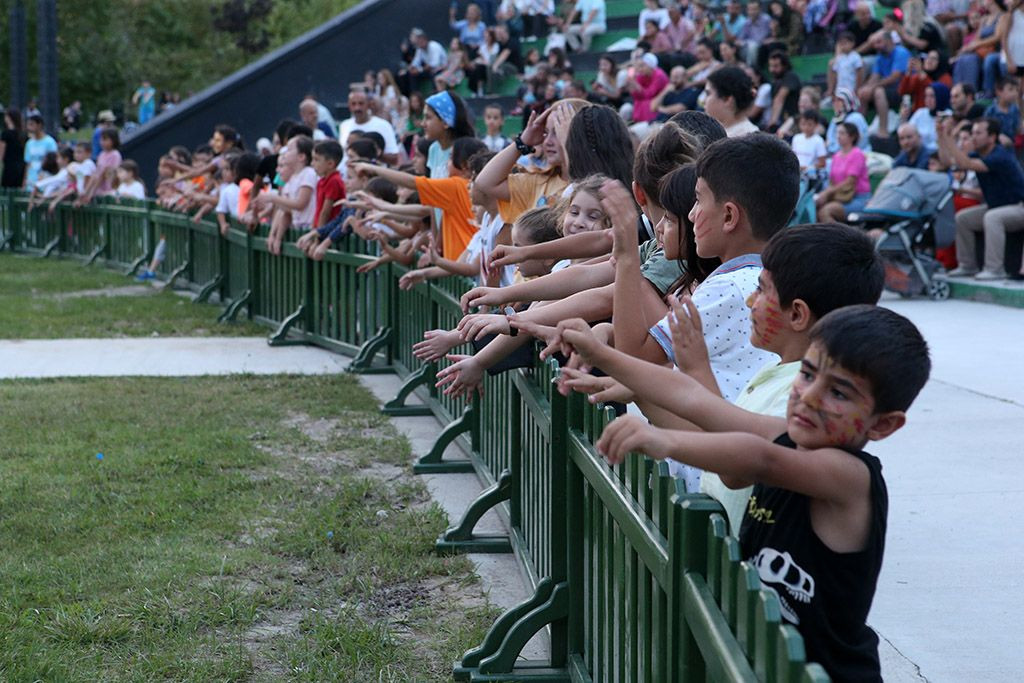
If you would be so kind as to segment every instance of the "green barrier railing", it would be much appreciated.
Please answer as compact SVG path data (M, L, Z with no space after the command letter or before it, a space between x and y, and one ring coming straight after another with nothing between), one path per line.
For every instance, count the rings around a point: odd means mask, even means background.
M215 297L223 307L222 321L242 314L274 328L270 344L312 343L352 356L353 372L396 372L405 382L382 410L393 415L431 414L447 424L431 450L414 465L417 473L475 472L487 488L437 541L441 552L515 552L532 584L533 596L499 617L480 646L468 652L453 670L458 681L827 681L819 665L805 663L802 639L793 627L781 623L777 595L761 587L756 571L742 560L718 504L706 496L685 494L663 466L638 457L610 468L592 446L613 414L576 396L562 397L551 383L558 369L553 361L484 378L484 396L468 401L448 397L434 387L436 364L420 364L411 349L427 329L451 329L461 317L459 298L470 283L454 277L401 291L397 283L406 268L389 264L363 275L355 270L375 257L372 245L352 240L316 263L287 243L281 255L269 254L263 229L254 234L235 224L223 238L212 219L197 222L149 203L98 202L88 207L28 211L24 194L0 193L0 246L31 254L68 256L134 273L149 258L162 238L167 245L161 278L197 292L197 302ZM519 656L529 639L544 629L550 642L550 662L523 661ZM508 535L481 535L473 529L489 509L505 518ZM465 455L450 452L457 443Z

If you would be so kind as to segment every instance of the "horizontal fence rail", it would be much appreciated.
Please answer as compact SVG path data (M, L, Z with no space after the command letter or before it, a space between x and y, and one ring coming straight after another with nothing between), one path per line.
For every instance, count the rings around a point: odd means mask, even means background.
M552 361L485 377L483 396L468 400L448 398L434 386L438 363L420 363L411 349L429 329L452 329L462 317L458 299L472 283L454 276L403 290L397 285L406 268L387 263L365 274L356 270L376 258L376 246L351 238L316 262L287 242L279 256L268 251L265 227L252 232L234 223L223 236L215 223L163 210L152 202L100 200L85 207L29 208L27 195L0 192L0 249L42 256L58 255L104 265L131 275L150 260L160 244L164 257L157 273L166 284L194 290L197 302L217 300L223 322L242 314L272 328L271 345L311 343L351 356L353 372L395 372L404 381L400 391L381 408L391 415L433 415L447 425L431 449L413 466L416 473L475 472L487 488L437 541L438 552L515 552L532 584L533 596L499 617L482 642L454 666L454 678L469 681L727 681L816 682L829 680L821 666L805 663L803 640L792 626L782 624L777 595L761 586L756 570L744 561L718 504L704 495L686 495L662 464L636 457L612 468L596 452L593 445L614 414L577 396L563 397L552 387L558 366ZM528 640L545 629L551 644L550 661L525 661L519 656ZM490 509L503 516L510 531L505 535L477 535L474 525Z

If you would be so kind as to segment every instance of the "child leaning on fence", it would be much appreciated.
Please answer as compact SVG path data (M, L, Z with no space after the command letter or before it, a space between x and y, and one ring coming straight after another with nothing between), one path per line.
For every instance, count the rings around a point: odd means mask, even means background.
M835 681L881 681L877 634L866 624L883 558L887 515L887 494L879 460L862 450L868 442L884 439L905 425L906 412L927 380L931 368L926 343L913 323L888 309L867 305L840 308L821 319L810 332L810 342L790 391L785 418L750 413L713 397L693 380L685 391L663 392L661 408L687 417L706 433L656 428L640 417L626 416L614 420L604 431L596 447L611 463L620 463L633 451L717 472L729 487L754 486L740 532L741 556L756 568L763 583L778 593L783 618L796 626L804 640L808 661L820 663ZM676 384L687 379L678 372L631 358L600 343L583 320L561 322L559 329L562 348L579 356L585 364L601 369L635 391L654 384Z

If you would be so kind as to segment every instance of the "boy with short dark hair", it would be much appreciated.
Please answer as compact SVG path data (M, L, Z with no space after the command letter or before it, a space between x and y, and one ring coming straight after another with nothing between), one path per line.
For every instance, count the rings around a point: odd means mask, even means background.
M1020 94L1020 86L1017 77L1005 75L996 80L994 101L985 109L984 116L998 120L1000 125L999 143L1006 147L1014 147L1016 138L1019 132L1021 123L1021 112L1018 105Z
M486 134L482 139L488 150L495 153L502 151L510 142L508 138L501 133L504 125L504 113L500 104L494 103L488 103L484 110L484 120L486 127Z
M312 160L312 167L319 177L316 189L316 203L313 228L320 228L336 217L341 210L341 206L335 206L336 202L345 198L346 194L345 185L338 170L339 165L343 157L343 151L340 144L335 140L331 139L319 142L314 146Z
M914 324L892 311L869 305L843 307L824 316L809 333L810 342L789 397L786 418L752 414L712 397L693 382L687 391L662 392L660 407L685 417L709 434L660 429L633 415L616 419L605 429L596 447L612 464L622 462L629 452L642 452L658 459L667 458L715 472L731 487L755 485L740 531L741 556L757 569L763 583L778 592L783 618L797 627L804 639L808 661L820 663L834 680L881 681L877 636L866 623L883 557L887 514L887 492L878 459L862 451L867 442L886 438L905 424L907 410L929 377L930 365L927 345ZM634 390L655 383L676 383L681 374L627 357L600 343L581 319L560 324L561 340L587 363L604 371Z

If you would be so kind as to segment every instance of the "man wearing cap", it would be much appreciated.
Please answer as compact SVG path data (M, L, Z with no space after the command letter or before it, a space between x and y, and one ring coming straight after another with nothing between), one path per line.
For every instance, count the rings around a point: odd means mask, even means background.
M409 41L415 49L413 57L409 65L399 71L397 79L400 88L407 97L412 90L418 89L420 83L424 80L432 81L435 73L443 69L447 62L447 54L442 45L436 41L429 40L425 32L419 28L413 28L410 33Z
M111 128L116 128L115 123L116 119L112 111L108 109L100 111L97 117L97 125L93 133L91 141L92 149L92 158L95 162L102 150L100 143L100 137L103 130Z
M369 95L363 91L351 90L348 97L348 106L351 116L341 122L339 129L338 140L344 151L350 133L355 130L360 130L364 132L377 132L384 138L385 147L381 155L381 160L389 165L397 164L399 150L395 131L389 122L379 117L369 115ZM347 152L340 169L344 177L347 170Z

